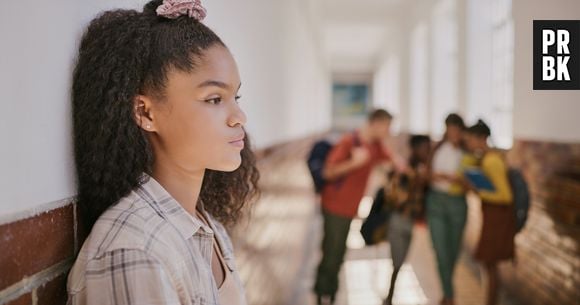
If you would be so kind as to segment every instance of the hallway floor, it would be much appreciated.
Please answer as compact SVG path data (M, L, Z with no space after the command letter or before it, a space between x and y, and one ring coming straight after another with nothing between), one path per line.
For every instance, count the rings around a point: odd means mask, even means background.
M322 226L317 199L311 188L311 181L304 160L310 145L299 147L286 148L267 159L268 164L261 164L263 193L259 202L253 207L250 220L238 225L233 234L236 249L237 261L242 279L246 284L249 305L315 305L315 297L312 291L314 273L320 258L319 246ZM359 232L362 219L358 218L353 221L347 243L349 248L340 276L340 287L336 305L378 305L386 295L390 279L391 267L389 245L385 243L371 247L365 247ZM436 305L441 298L434 257L428 231L424 225L416 225L409 255L399 277L395 292L394 305ZM455 273L456 305L475 305L484 304L484 290L477 266L464 254L461 258ZM364 216L370 208L371 198L366 196L361 203L360 214ZM500 304L505 305L516 304L503 295Z

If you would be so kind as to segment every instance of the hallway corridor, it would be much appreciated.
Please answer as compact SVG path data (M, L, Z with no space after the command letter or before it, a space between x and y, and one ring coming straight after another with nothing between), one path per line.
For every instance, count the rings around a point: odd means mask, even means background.
M319 247L322 225L315 196L311 186L311 182L304 160L312 142L290 147L283 147L277 150L261 164L263 194L261 199L253 208L250 220L239 225L233 233L238 265L247 290L249 305L315 305L315 297L311 290L320 253ZM358 231L362 222L360 218L353 221L347 243L349 248L341 273L340 287L336 305L379 305L387 292L391 269L390 252L387 243L371 247L363 247L364 242ZM437 305L440 297L435 263L427 228L423 225L416 225L408 261L403 268L396 288L394 305ZM476 275L479 269L465 253L456 270L455 283L457 291L457 304L468 305L483 305L484 293L481 279ZM361 214L369 213L368 198L361 203ZM517 304L503 295L501 305Z
M425 222L390 221L393 250L409 250L396 282L393 305L435 305L453 303L457 305L484 305L499 285L498 305L580 305L580 90L564 89L575 83L580 89L580 0L308 0L286 1L256 0L78 0L44 1L5 1L0 17L0 139L0 305L65 305L85 296L89 305L233 305L221 299L220 284L231 271L247 291L234 290L244 305L317 305L313 288L322 253L323 217L307 164L307 155L323 134L333 144L343 132L345 145L316 160L328 180L335 180L337 187L325 189L326 225L328 252L341 253L348 232L345 260L340 271L335 305L381 305L389 290L393 262L389 243L366 247L360 231L385 174L396 168L396 174L383 207L420 220L419 206L429 197L432 234ZM233 226L229 231L235 254L219 246L213 259L210 247L189 240L223 235L201 225L208 219L199 216L200 202L214 219ZM183 229L157 210L168 202L177 204L170 214L183 214L179 221L193 227L184 229L180 239L146 222L156 220ZM129 214L138 203L157 212L134 225L110 220L107 213ZM88 268L109 258L123 282L112 279L94 289L85 278L100 278L102 268ZM320 293L335 293L337 264L329 258L317 287ZM113 258L125 251L140 253L147 276L134 272L135 281L125 281L125 267L133 267L130 257ZM81 252L104 235L124 239L118 227L133 227L138 237ZM148 176L157 181L161 200L140 194ZM161 233L169 244L154 254L149 240ZM483 261L489 253L487 270L473 259L477 249ZM453 293L448 272L457 256ZM439 274L443 274L447 297L443 302ZM432 247L432 235L439 251L440 271ZM131 209L119 203L137 194ZM262 196L253 201L257 182ZM154 299L140 302L128 295ZM519 231L513 234L514 213ZM362 182L371 173L365 192ZM141 281L154 286L144 290Z

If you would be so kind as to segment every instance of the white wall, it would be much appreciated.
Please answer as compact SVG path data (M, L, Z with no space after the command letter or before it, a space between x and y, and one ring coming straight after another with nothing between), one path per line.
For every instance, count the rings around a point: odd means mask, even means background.
M72 59L75 53L77 38L80 34L82 26L95 12L108 7L113 3L118 6L134 5L137 1L101 1L97 2L65 0L57 1L35 1L33 10L31 2L13 1L4 3L0 16L0 102L2 106L0 113L0 137L2 141L0 152L0 223L8 215L47 203L60 204L56 202L74 195L74 183L71 136L70 127L69 84L72 66Z
M279 109L272 113L274 118L280 118L285 117L285 128L280 135L272 134L275 140L300 138L308 135L315 131L327 130L331 127L332 119L332 79L329 67L326 66L326 60L322 57L320 36L318 32L314 31L313 16L307 14L305 7L305 0L295 0L291 1L281 1L285 13L284 24L284 32L276 34L283 37L284 58L278 67L284 76L281 80L285 87L283 92L274 94L282 99L284 104L283 113ZM263 129L268 130L270 127L264 125Z
M401 72L400 69L401 68L399 55L390 51L386 58L375 73L373 80L373 104L375 108L383 108L390 112L394 117L392 131L396 133L400 132L401 128L401 118L400 79Z
M568 19L575 20L580 20L580 1L570 0L544 1L540 0L514 0L513 5L515 34L514 93L514 138L519 139L527 139L563 142L580 142L580 91L533 91L533 68L532 64L533 50L532 24L534 20L549 19L564 20Z
M410 114L409 129L410 133L429 133L430 119L430 97L429 93L430 85L430 69L429 52L430 48L429 41L430 33L427 23L418 23L412 32L410 44L410 65L409 63L410 73L408 81L410 83L409 114Z
M0 223L59 205L62 200L75 195L70 123L69 85L73 58L76 52L76 44L85 26L98 12L115 7L140 9L146 1L128 0L75 1L71 0L36 1L10 1L5 3L0 13L0 101L2 108L0 115L0 137L3 141L0 147ZM318 49L305 16L300 14L299 2L293 1L289 4L281 1L259 0L234 1L226 0L205 0L209 15L205 22L219 34L237 59L243 81L243 107L249 118L248 128L257 147L261 147L330 128L330 81L324 66L318 58Z
M319 56L317 38L310 24L310 17L304 7L304 1L280 1L258 0L237 1L221 0L204 1L208 12L207 25L217 32L231 50L238 63L242 79L242 106L248 116L248 128L257 147L262 147L306 135L329 128L331 123L330 76Z
M436 4L434 8L430 25L431 31L431 45L429 49L431 53L429 57L432 63L431 68L430 105L429 111L430 121L429 129L432 136L439 138L444 134L444 121L448 114L452 112L458 112L459 108L458 95L458 43L457 16L456 1L452 0L442 0Z
M492 92L492 38L491 15L491 1L469 0L467 7L467 66L467 110L465 118L467 122L474 122L478 119L482 119L488 122L492 121L488 114L493 113Z

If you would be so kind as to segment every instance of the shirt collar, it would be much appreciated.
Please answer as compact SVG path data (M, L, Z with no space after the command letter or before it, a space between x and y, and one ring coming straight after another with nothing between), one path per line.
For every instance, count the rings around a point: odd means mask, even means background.
M142 198L163 218L170 222L177 229L184 239L187 239L196 234L200 229L209 234L214 233L212 229L198 219L189 214L154 178L146 174L143 174L143 181L144 181L138 189L138 195ZM203 203L199 200L198 207L207 220L207 212L204 211Z

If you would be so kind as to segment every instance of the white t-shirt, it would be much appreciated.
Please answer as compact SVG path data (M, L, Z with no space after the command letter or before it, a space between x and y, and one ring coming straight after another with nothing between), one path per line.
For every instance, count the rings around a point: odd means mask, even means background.
M463 157L463 151L447 141L435 152L432 163L432 167L433 173L438 174L444 174L455 175L459 170L461 165L461 161ZM448 192L451 186L451 183L445 180L439 180L432 183L433 189L444 192Z

